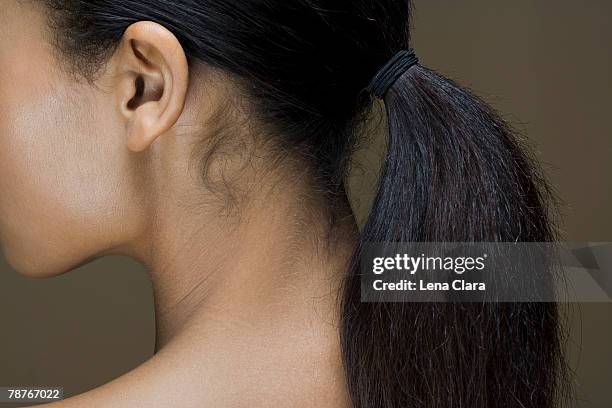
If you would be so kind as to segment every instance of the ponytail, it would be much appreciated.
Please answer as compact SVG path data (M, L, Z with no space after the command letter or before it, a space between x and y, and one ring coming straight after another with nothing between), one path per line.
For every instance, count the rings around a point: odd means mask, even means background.
M409 303L361 302L359 261L365 244L371 242L553 241L556 237L548 212L548 190L534 163L506 123L488 106L476 96L435 72L418 64L402 74L384 96L389 129L388 154L382 168L377 195L353 256L346 280L342 311L341 341L349 391L355 408L454 407L546 408L556 406L565 372L561 353L558 311L555 303Z

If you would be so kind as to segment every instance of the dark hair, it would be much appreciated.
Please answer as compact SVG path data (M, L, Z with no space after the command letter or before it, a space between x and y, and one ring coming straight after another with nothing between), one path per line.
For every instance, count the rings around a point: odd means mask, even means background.
M555 303L361 303L358 263L365 242L534 241L551 241L556 239L548 209L549 191L536 166L508 125L478 97L432 70L417 64L401 77L384 97L389 128L388 155L384 163L378 192L346 276L342 304L341 346L348 387L354 408L443 407L554 407L561 392L564 370L558 312ZM231 74L258 108L259 117L282 137L280 142L310 161L320 188L330 198L329 205L344 194L343 183L357 139L357 130L371 108L373 99L364 89L374 75L396 52L409 46L410 2L390 0L173 0L45 0L62 50L84 73L91 74L104 61L130 24L140 20L153 20L172 30L183 46L190 63L197 61Z

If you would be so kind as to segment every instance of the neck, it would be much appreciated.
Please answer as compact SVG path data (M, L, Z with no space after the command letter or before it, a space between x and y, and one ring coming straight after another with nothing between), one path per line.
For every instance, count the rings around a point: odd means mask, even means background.
M140 257L150 272L154 288L157 332L156 351L168 345L182 332L215 324L228 324L251 328L259 322L271 323L276 319L311 319L315 315L327 322L337 322L337 297L342 279L357 237L357 229L353 216L346 216L334 229L328 240L327 229L318 211L306 211L297 191L286 186L273 189L257 198L250 197L248 204L232 215L219 216L218 212L202 210L197 211L167 203L158 213L148 232L147 250Z

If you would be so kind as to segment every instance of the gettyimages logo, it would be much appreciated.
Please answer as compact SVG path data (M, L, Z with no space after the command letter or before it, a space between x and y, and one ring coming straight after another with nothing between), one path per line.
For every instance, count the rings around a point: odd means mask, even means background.
M381 274L388 270L403 270L411 274L416 274L419 270L430 271L452 271L457 274L462 274L467 271L476 270L485 270L485 261L487 254L477 257L463 257L459 256L455 257L448 256L444 258L440 256L425 256L425 254L416 257L405 254L396 254L395 257L374 257L372 270L374 274Z

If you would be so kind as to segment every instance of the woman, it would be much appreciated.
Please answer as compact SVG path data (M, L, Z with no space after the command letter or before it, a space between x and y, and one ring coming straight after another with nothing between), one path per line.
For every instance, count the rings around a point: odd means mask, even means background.
M563 371L556 305L545 303L482 304L361 302L358 261L366 242L477 241L548 241L555 238L547 211L547 190L536 168L508 127L487 105L458 85L420 64L409 47L410 4L391 0L201 0L4 0L0 42L0 240L9 263L24 275L50 277L106 254L130 255L148 267L156 294L157 352L150 360L123 376L94 390L52 405L59 407L458 407L555 407ZM375 202L363 231L357 229L343 185L359 132L376 98L383 99L389 121L388 149Z

